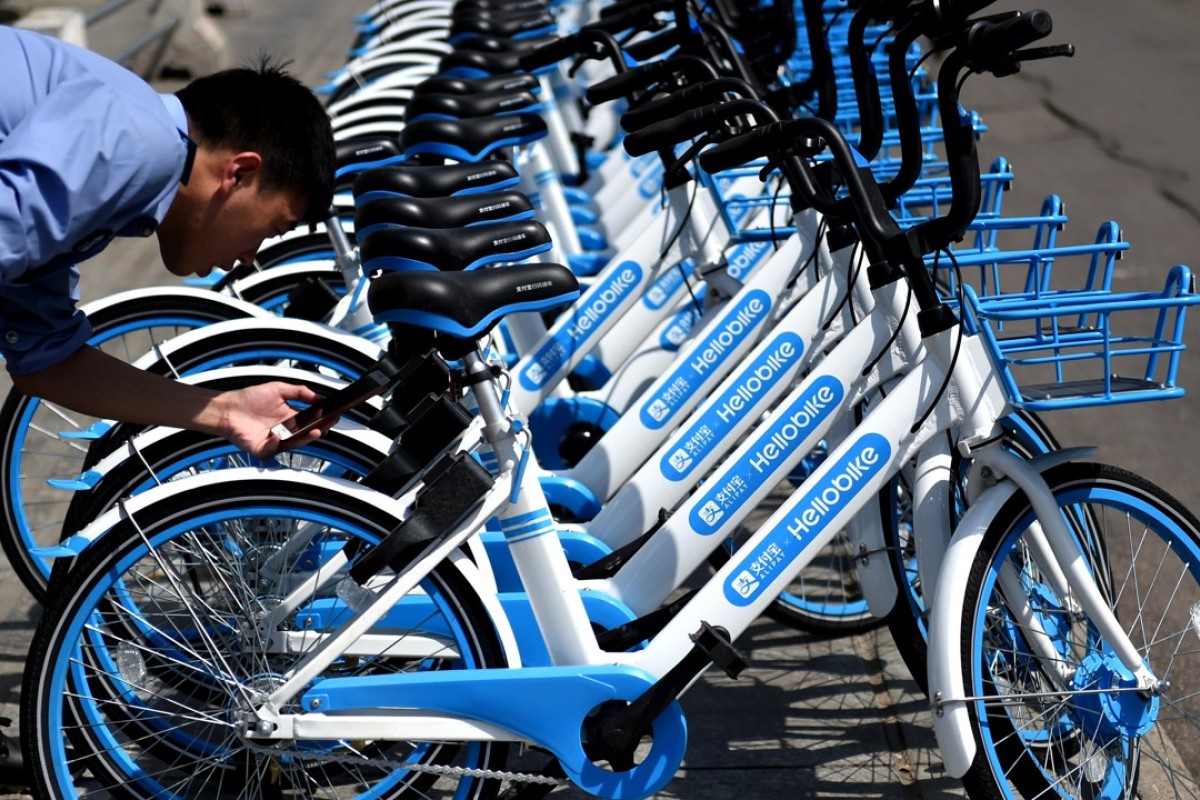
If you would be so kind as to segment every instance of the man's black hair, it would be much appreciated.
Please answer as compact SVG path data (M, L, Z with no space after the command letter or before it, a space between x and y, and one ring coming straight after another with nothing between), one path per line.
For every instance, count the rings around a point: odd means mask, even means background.
M334 190L335 154L330 121L327 113L313 93L286 71L287 64L277 64L265 54L252 66L225 70L196 79L176 93L189 117L192 137L207 148L256 151L263 157L261 177L264 191L299 191L309 199L305 222L314 223L327 218Z

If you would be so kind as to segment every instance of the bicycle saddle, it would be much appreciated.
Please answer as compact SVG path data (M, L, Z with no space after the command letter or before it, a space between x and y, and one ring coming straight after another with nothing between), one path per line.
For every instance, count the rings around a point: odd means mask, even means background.
M487 93L500 91L507 92L529 92L535 94L540 91L540 85L536 77L530 74L519 73L508 75L498 75L481 78L457 78L445 76L433 76L422 81L413 88L413 97L429 94L464 94Z
M399 227L380 228L363 237L360 251L364 269L394 271L422 270L469 271L488 264L517 261L551 249L551 239L545 227L535 220L519 220L469 228L450 229Z
M427 119L457 119L486 117L511 114L537 105L537 100L529 91L511 92L500 91L467 95L459 94L423 94L412 98L406 106L404 117L406 124Z
M474 10L486 13L505 12L523 12L546 11L547 3L542 0L459 0L455 4L455 9L462 11Z
M388 273L371 282L367 303L378 321L405 324L463 339L475 339L481 337L506 314L516 311L543 311L567 304L579 297L579 283L568 267L556 264L527 264L501 269L483 270L469 273L422 271Z
M515 52L526 53L539 47L560 39L557 35L550 35L516 39L512 38L480 33L472 33L456 41L454 45L455 49L472 51L495 52Z
M426 165L402 163L363 171L355 180L353 190L356 201L365 201L379 197L400 195L425 198L444 197L510 188L519 183L519 176L514 166L507 161L481 161L483 162L439 165Z
M400 144L407 157L426 154L461 161L477 161L487 157L499 148L521 146L545 137L547 133L546 123L536 114L516 113L502 116L462 120L427 119L407 124L400 135Z
M419 198L400 196L379 197L358 203L354 215L354 229L359 242L376 229L392 226L405 226L423 228L459 228L482 223L528 219L535 213L528 197L519 191L482 192L456 197L434 198Z
M523 53L516 51L502 51L490 52L474 50L457 49L440 58L438 73L452 76L476 77L515 73L520 71L520 63Z
M346 167L367 163L377 162L389 158L398 158L402 153L394 135L335 142L335 160L336 168L340 170Z
M553 33L556 29L556 19L544 11L531 14L525 12L480 14L476 13L465 14L453 20L449 30L449 41L453 44L456 40L480 34L500 38L526 38Z

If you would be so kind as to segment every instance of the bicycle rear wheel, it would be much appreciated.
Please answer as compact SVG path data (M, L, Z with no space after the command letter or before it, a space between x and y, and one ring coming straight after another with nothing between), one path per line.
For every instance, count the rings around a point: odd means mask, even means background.
M85 431L98 420L14 390L9 393L0 412L0 536L0 544L18 578L38 601L43 601L49 565L29 553L32 547L53 545L58 539L70 494L45 488L46 479L74 477L80 473L88 447L88 441L61 436ZM180 334L213 323L246 317L251 313L242 303L205 292L183 289L165 289L159 295L136 292L102 304L98 309L86 310L94 333L88 343L120 359L131 362L155 345Z
M259 473L233 481L208 482L201 492L176 493L138 508L135 525L125 520L94 542L55 590L32 644L22 696L22 739L40 797L220 798L267 797L450 797L483 800L495 795L499 782L472 771L501 768L507 755L504 744L376 741L257 741L239 724L255 698L270 692L299 658L352 612L335 598L332 581L287 618L295 624L266 632L258 623L299 580L320 571L334 554L354 542L376 542L399 522L389 504L374 502L371 493L343 491L337 481L291 479ZM372 630L378 640L358 655L344 655L330 666L324 677L438 669L478 669L506 664L492 625L469 585L454 565L443 563L422 583L422 609L409 626Z
M1200 797L1200 755L1194 745L1200 731L1200 521L1161 489L1131 473L1099 464L1066 464L1045 473L1059 508L1103 594L1143 660L1162 683L1152 693L1130 689L1130 674L1069 592L1060 591L1036 554L1039 526L1024 494L1014 495L989 527L971 571L962 624L962 656L970 713L978 750L964 781L972 798L1033 798ZM1054 658L1032 647L1034 627L1049 636ZM1028 603L1029 615L1013 613L1018 603Z

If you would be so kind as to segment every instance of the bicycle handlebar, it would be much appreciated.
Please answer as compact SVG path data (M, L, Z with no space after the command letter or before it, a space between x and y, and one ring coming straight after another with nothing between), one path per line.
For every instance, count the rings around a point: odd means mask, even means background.
M738 99L705 106L668 119L653 123L625 137L622 144L630 155L637 156L671 147L679 143L721 127L726 122L740 116L749 116L764 124L777 121L775 114L764 104L756 100Z
M1053 26L1050 14L1042 10L1036 10L1026 13L1020 13L998 22L979 21L969 25L965 38L965 44L969 54L969 62L975 65L990 64L1011 58L1017 50L1043 38L1052 32Z
M586 98L590 104L596 105L632 95L638 92L643 91L676 75L680 75L690 83L702 82L716 79L718 76L714 67L699 57L682 55L665 60L633 67L593 85L586 90Z
M723 95L732 94L747 98L754 99L753 89L742 80L734 78L719 78L713 81L687 86L671 92L665 96L648 101L622 115L619 122L622 129L630 133L641 130L660 121L680 115L699 106L721 102L727 99Z
M527 72L532 72L573 57L601 59L607 58L613 65L619 75L626 69L626 62L619 45L609 32L599 29L586 29L572 35L559 38L535 49L521 56L518 62L521 69Z

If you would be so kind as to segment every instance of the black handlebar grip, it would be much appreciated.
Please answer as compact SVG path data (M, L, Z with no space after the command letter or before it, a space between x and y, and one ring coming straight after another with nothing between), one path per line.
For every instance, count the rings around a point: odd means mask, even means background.
M582 26L586 30L601 30L613 34L632 29L641 29L651 21L658 12L664 9L665 4L661 1L646 3L627 8L619 13L601 17L600 19Z
M675 117L702 105L706 105L718 100L716 96L722 89L719 85L714 86L712 81L707 83L690 85L674 91L667 95L642 104L622 115L619 122L622 129L628 133L636 132L660 121Z
M1027 45L1046 37L1052 32L1053 27L1051 15L1047 11L1035 10L997 22L980 21L971 26L966 37L966 46L972 60L982 62L1009 57L1012 53Z
M622 98L646 89L670 75L675 67L668 61L660 61L634 67L588 87L586 91L586 98L589 103L596 105Z
M753 100L741 99L712 104L648 126L625 137L622 144L630 155L636 156L673 146L712 130L719 130L723 122L736 117L750 115L755 117L771 113L762 103Z
M678 26L672 26L658 33L635 42L624 45L625 52L637 62L647 61L661 55L681 43L682 39Z
M556 39L521 56L518 63L521 69L526 72L532 72L570 58L576 54L579 47L578 36L571 35Z
M779 139L784 130L784 122L775 122L760 126L746 133L738 135L702 152L698 159L701 167L710 174L736 168L764 156L777 147Z
M625 151L633 156L638 156L659 150L672 147L678 143L693 138L706 130L708 126L707 121L702 122L698 115L707 109L694 110L669 119L654 123L626 136L622 141Z

